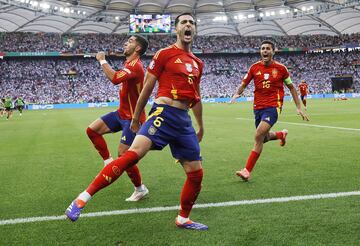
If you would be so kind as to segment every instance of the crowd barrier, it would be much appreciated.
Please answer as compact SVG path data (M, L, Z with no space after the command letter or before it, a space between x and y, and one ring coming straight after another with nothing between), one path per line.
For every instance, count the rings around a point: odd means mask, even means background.
M90 108L113 107L117 107L119 104L119 102L101 102L97 103L82 103L60 104L29 104L28 107L29 110L42 110L57 109L80 108ZM341 94L311 94L306 97L309 99L329 99L334 98L332 99L353 98L360 98L360 93L345 93ZM230 98L203 98L202 101L204 103L225 103L229 102ZM237 99L238 102L245 101L253 101L253 97L241 97ZM285 96L284 100L291 100L292 96ZM153 102L151 99L147 104L152 104Z

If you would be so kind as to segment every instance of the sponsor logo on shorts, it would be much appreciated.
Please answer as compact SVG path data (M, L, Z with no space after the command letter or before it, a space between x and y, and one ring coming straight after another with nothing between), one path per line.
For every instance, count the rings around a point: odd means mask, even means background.
M148 130L149 135L154 135L155 134L157 130L154 126L150 126Z

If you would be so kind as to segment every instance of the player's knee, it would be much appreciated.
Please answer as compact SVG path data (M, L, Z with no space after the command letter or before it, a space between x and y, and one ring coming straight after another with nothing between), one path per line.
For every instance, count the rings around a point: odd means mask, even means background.
M261 133L259 133L257 132L255 136L255 142L261 142L265 141L266 135L265 136Z
M203 177L203 170L202 168L200 169L195 171L189 172L187 174L188 180L192 182L201 184Z

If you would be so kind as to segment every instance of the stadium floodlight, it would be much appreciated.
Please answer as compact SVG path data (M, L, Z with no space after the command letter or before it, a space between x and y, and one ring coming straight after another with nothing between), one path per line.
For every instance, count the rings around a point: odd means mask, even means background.
M66 14L70 13L70 8L65 8L64 11L64 13L68 13Z
M119 16L117 16L116 15L115 20L119 20Z
M304 6L300 9L304 12L306 11L306 7Z
M279 12L280 15L284 15L285 13L285 12L282 8Z
M271 13L271 16L275 16L275 11L271 11L270 15Z
M256 16L254 14L250 14L246 17L250 18L254 18Z
M83 11L82 14L85 15L86 13L86 11Z
M31 1L30 3L32 6L37 7L39 3L36 1Z
M260 17L264 17L264 13L260 13L259 15Z
M50 7L51 6L47 3L44 2L40 3L40 7L45 10L49 9Z
M268 17L271 15L270 12L266 12L265 14L267 18Z

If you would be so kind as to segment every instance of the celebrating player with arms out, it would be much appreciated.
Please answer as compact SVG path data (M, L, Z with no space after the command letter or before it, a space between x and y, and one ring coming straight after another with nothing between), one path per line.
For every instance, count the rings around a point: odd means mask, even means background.
M288 131L285 129L281 131L277 132L270 131L271 127L276 123L283 104L284 90L284 84L288 87L295 103L298 114L302 117L303 120L309 120L307 116L302 112L300 102L295 88L292 83L288 70L285 66L272 59L275 53L275 46L273 42L269 41L263 41L260 50L261 60L251 66L248 72L245 76L237 91L229 102L234 103L238 97L242 94L244 90L251 80L254 80L255 87L254 96L254 108L256 132L254 146L248 158L245 168L240 171L237 171L236 174L246 181L250 178L250 174L263 149L263 144L269 141L279 139L281 146L284 146Z
M117 111L111 112L92 122L86 131L88 136L103 159L105 165L109 164L113 160L109 152L107 145L102 135L122 131L121 139L118 148L118 156L121 156L130 146L134 139L136 134L130 130L130 124L133 116L133 112L140 93L143 87L144 71L140 57L147 51L148 43L146 39L139 35L133 35L124 44L124 53L126 60L123 68L118 71L114 71L106 61L104 52L99 52L95 57L99 61L104 72L108 78L115 85L122 84L121 90L119 91L120 105ZM146 186L142 182L141 176L137 164L126 170L126 171L135 187L135 192L125 201L137 201L145 197L149 192ZM146 116L143 110L140 115L140 123L145 122Z
M203 66L202 61L191 53L191 46L195 32L195 20L189 12L178 16L175 20L175 28L177 36L177 40L175 44L157 52L148 68L143 89L138 100L131 125L131 129L138 133L128 151L105 167L88 187L85 191L80 194L71 204L65 213L72 221L76 221L85 205L96 192L111 184L126 170L143 158L150 149L160 150L169 144L173 157L179 160L187 176L180 198L181 207L175 222L178 227L197 230L208 230L207 226L190 220L189 215L200 191L203 175L199 143L203 136L204 130L202 116L202 107L200 95L200 82ZM155 101L145 124L140 129L140 116L158 79L159 85ZM197 134L194 129L188 111L191 107L199 128Z
M301 82L298 87L299 87L300 95L301 100L304 106L304 109L307 110L307 100L306 102L308 91L308 86L307 84L304 80L302 81Z

